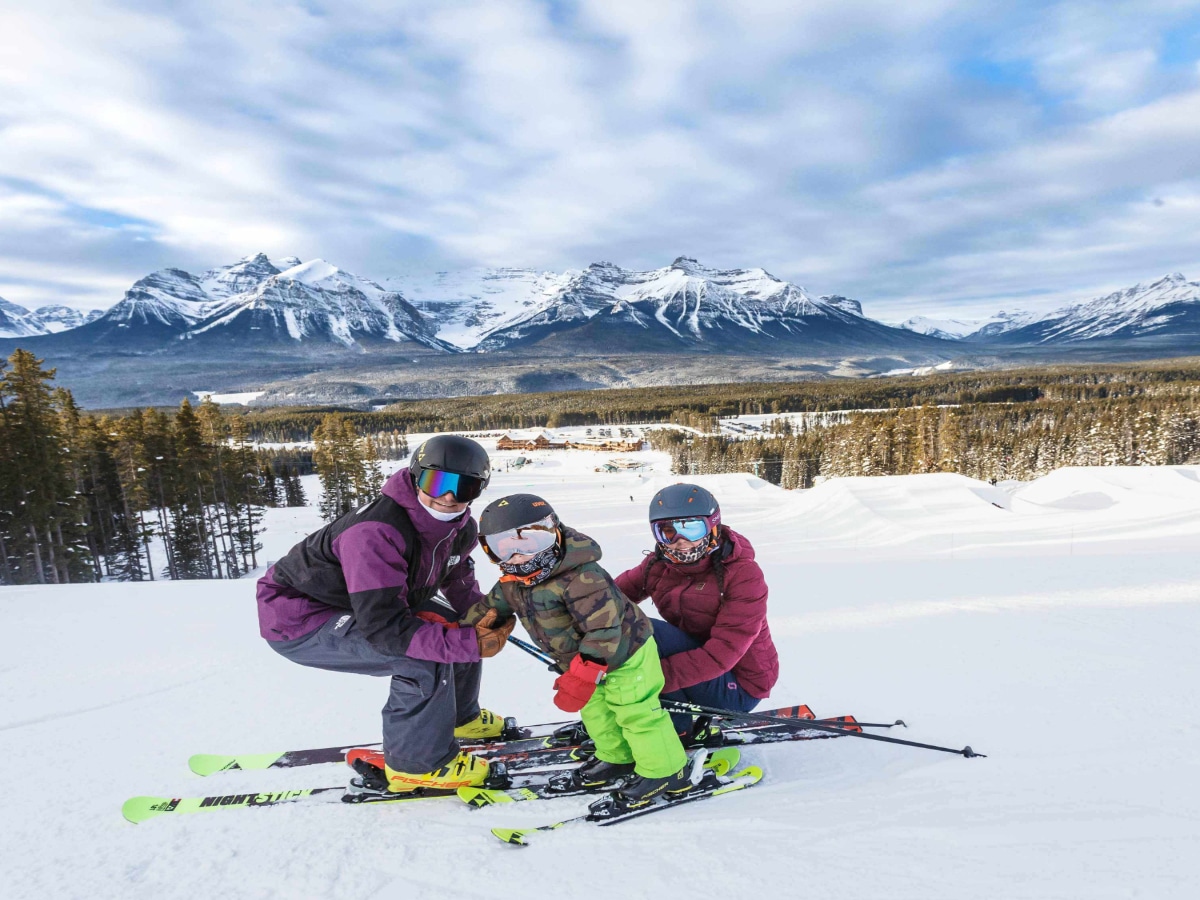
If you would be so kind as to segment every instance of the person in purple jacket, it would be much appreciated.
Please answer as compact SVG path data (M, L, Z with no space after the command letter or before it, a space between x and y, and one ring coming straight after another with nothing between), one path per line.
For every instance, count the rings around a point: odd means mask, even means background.
M662 698L748 713L768 696L779 675L778 655L767 623L767 586L748 539L722 524L719 503L710 492L694 484L679 483L662 489L653 496L648 514L656 548L638 565L614 579L621 592L636 603L650 597L662 619L652 619L655 640L660 650L665 683ZM678 730L699 742L710 736L706 725L703 733L692 733L692 721L687 715L672 715Z
M259 580L257 591L260 632L278 654L302 665L334 671L391 677L390 695L383 709L383 769L389 791L402 792L424 787L480 786L489 772L486 761L460 751L458 740L499 736L504 720L479 705L481 659L498 654L515 624L515 617L502 623L492 614L473 627L459 628L456 620L482 597L470 555L477 542L477 528L467 509L489 483L491 471L487 452L477 443L461 436L437 435L416 448L407 467L390 476L377 499L341 517L298 543Z

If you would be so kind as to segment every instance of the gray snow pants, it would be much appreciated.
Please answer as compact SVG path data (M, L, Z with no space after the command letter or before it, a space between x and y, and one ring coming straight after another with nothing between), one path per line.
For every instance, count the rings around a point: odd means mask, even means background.
M397 771L412 773L430 772L449 762L459 751L459 745L453 736L454 728L473 720L481 712L478 700L482 663L442 663L383 654L366 641L353 618L346 614L336 616L311 634L290 641L268 641L271 647L282 656L301 665L333 671L391 677L390 693L382 712L383 747L387 765Z

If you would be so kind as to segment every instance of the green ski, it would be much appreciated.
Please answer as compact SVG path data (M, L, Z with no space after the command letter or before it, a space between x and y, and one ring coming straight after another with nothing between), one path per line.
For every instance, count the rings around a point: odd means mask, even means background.
M160 815L192 813L237 808L266 807L295 802L342 802L353 803L402 802L455 796L455 789L429 789L399 794L356 793L344 785L330 787L255 793L242 793L184 798L173 798L142 796L129 799L122 805L122 814L129 822L137 824Z
M520 846L527 846L527 838L539 832L555 831L568 825L589 822L604 826L617 824L637 817L677 807L687 803L722 795L753 786L762 779L762 771L758 767L750 766L738 772L729 779L719 779L706 775L705 779L693 790L673 800L660 799L647 806L623 812L604 814L604 803L608 798L593 803L587 814L545 825L522 829L504 828L492 828L491 833L504 842Z

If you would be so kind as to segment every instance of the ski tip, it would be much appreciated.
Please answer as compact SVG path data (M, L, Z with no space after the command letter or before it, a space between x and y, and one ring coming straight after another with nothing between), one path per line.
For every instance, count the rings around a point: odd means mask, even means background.
M530 831L535 829L528 829L524 830L503 828L494 828L490 830L494 836L507 843L520 846L529 846L524 838Z
M740 750L735 747L721 747L709 753L706 767L719 776L725 774L740 762Z
M761 768L757 766L749 766L736 773L733 777L734 782L746 786L757 784L763 777L763 772Z
M189 758L189 768L197 775L206 776L224 771L243 770L258 770L267 769L286 762L287 753L266 753L235 756L227 756L211 754L196 754Z
M761 768L754 766L749 766L730 776L728 784L714 791L713 796L718 795L749 787L756 784L762 779L763 775Z
M477 808L513 801L504 792L475 787L461 787L457 789L458 797L470 806Z
M138 824L158 815L170 811L178 801L170 798L141 796L128 799L122 806L122 816L131 823Z
M240 768L235 757L210 754L195 754L188 759L188 766L192 772L201 776L208 776L218 772Z

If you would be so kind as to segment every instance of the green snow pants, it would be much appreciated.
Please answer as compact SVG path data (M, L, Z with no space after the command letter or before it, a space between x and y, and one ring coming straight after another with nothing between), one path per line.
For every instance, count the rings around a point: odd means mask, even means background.
M687 757L669 715L660 706L659 695L665 683L655 641L652 637L618 669L610 670L580 714L589 735L595 742L597 758L607 762L616 763L634 762L636 775L652 778L660 778L675 774L685 765Z

